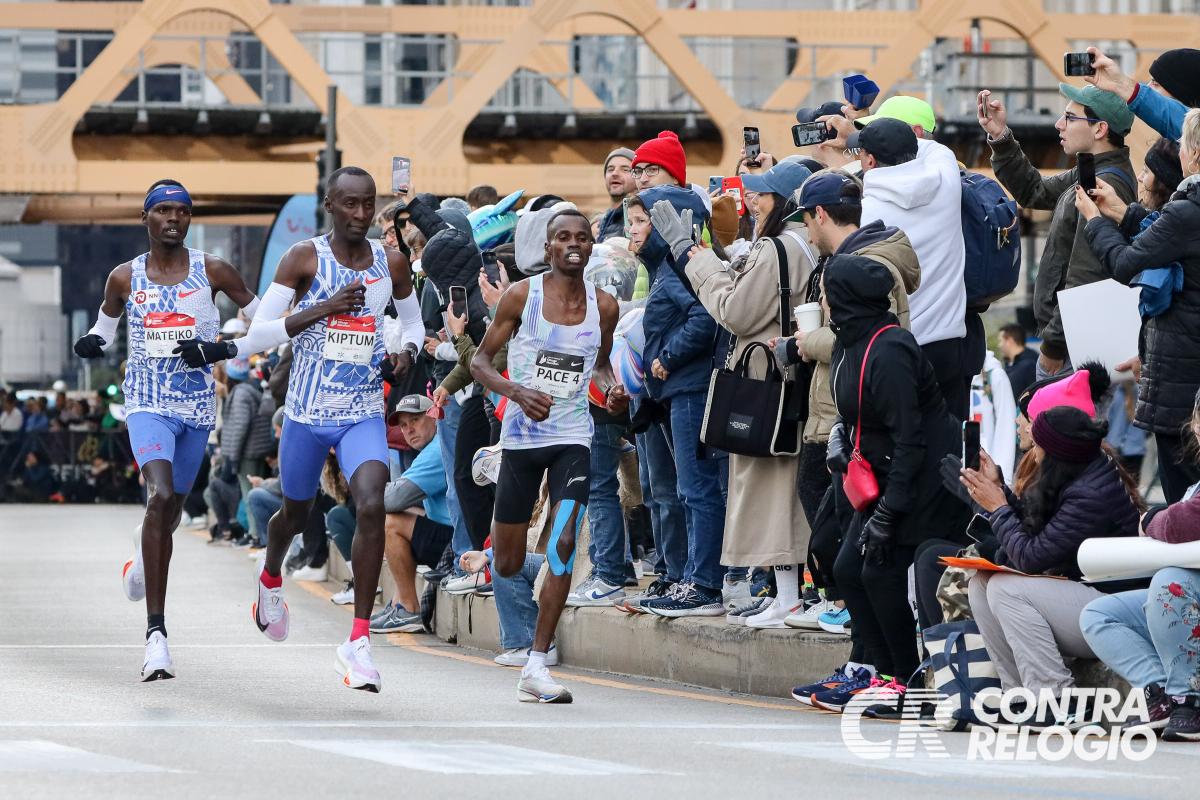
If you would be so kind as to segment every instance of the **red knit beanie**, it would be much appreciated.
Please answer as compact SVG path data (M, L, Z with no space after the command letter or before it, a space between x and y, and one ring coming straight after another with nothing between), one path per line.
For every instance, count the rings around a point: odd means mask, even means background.
M682 185L686 185L686 156L678 137L673 131L663 131L654 139L644 142L636 151L632 166L636 167L640 164L653 164L661 166Z

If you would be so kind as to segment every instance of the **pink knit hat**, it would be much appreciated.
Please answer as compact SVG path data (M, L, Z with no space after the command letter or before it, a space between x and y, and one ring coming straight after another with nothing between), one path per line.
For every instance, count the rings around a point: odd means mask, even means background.
M1027 416L1032 423L1043 412L1053 407L1068 406L1076 408L1084 412L1090 417L1096 417L1096 409L1090 382L1090 372L1086 369L1081 369L1069 377L1046 386L1036 391L1028 404Z

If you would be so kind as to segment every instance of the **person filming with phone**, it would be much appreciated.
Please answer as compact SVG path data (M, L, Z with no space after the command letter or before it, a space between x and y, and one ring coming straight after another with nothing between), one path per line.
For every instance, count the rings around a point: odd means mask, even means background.
M1075 207L1075 188L1086 168L1112 186L1123 203L1133 201L1137 187L1126 141L1135 117L1121 98L1093 86L1077 87L1060 82L1059 88L1067 102L1055 125L1064 154L1078 159L1078 166L1051 177L1044 177L1024 152L1008 126L1005 104L985 88L977 98L977 117L992 150L991 163L997 178L1023 208L1053 211L1035 282L1033 307L1042 342L1036 373L1039 380L1072 369L1058 306L1058 291L1103 280L1110 275L1086 243L1083 231L1084 221Z

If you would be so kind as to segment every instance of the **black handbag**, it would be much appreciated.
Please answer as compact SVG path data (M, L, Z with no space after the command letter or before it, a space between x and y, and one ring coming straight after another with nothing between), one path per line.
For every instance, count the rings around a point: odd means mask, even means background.
M800 452L803 426L807 415L808 382L794 380L778 368L773 353L764 342L755 342L748 345L732 370L727 365L712 372L700 438L704 444L734 454L753 457L794 456ZM775 237L780 287L780 320L781 336L791 336L790 287L786 252L781 241ZM751 377L749 367L753 355L760 351L766 356L768 369L763 378Z

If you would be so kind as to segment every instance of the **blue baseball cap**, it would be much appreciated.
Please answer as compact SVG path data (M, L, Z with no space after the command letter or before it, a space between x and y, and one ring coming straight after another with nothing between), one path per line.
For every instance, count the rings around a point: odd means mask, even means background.
M840 171L834 170L818 174L805 181L799 192L797 202L797 211L787 217L787 221L801 221L805 212L813 212L817 206L861 206L862 191L858 184L848 175Z
M742 183L744 190L759 193L772 192L788 199L809 177L812 173L807 167L792 161L784 161L773 167L765 173L759 174L746 174L742 176Z

